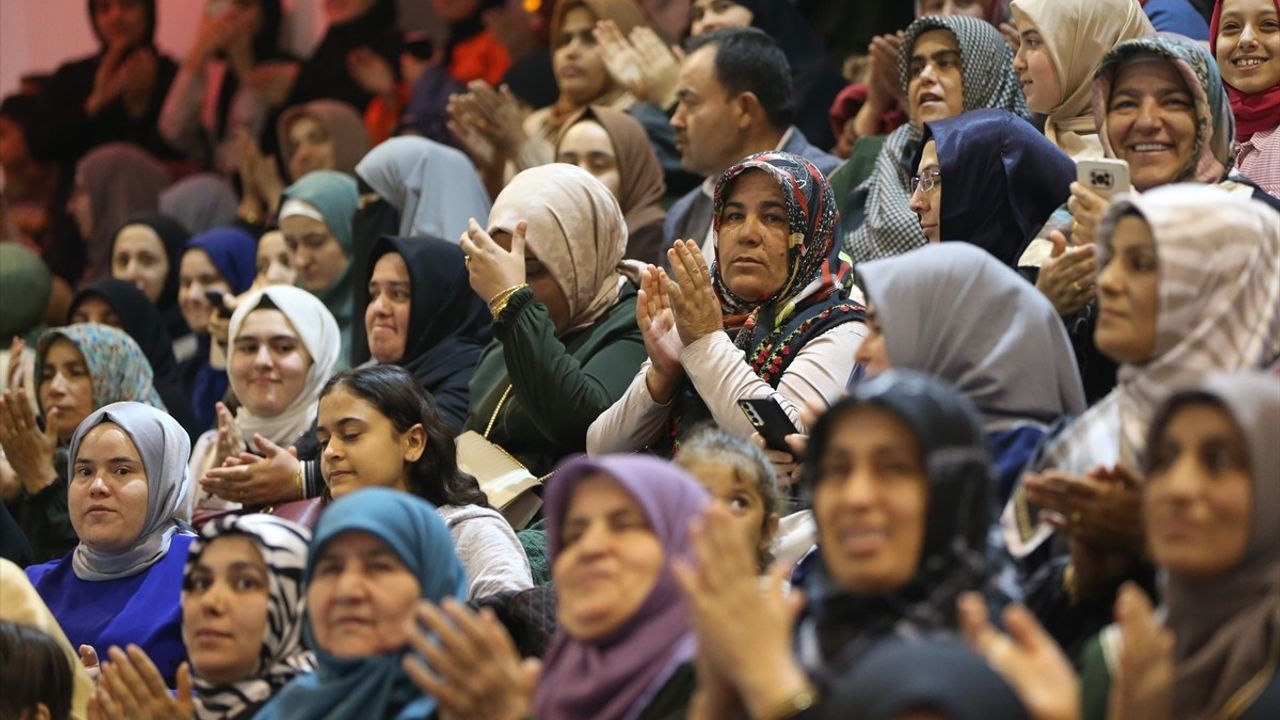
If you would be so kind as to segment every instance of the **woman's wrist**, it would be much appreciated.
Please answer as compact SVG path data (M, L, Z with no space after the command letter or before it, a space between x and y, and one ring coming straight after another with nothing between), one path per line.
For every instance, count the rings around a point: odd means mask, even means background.
M24 473L18 473L23 490L27 495L34 496L55 484L58 478L57 474L50 461L44 468Z
M780 661L761 657L765 662L753 663L761 667L745 669L739 690L749 715L756 720L785 720L810 707L816 702L817 696L814 686L804 672L789 655L784 653Z
M646 373L645 381L647 390L654 403L663 406L668 405L673 399L679 384L680 376L663 373L651 364Z

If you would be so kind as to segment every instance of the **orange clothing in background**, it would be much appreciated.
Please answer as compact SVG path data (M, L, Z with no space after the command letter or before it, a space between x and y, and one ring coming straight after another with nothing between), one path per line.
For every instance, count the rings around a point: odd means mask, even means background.
M481 32L455 45L448 71L453 78L464 85L473 80L482 79L493 86L498 86L511 64L511 59L504 46L500 44L490 30L486 29Z
M397 84L395 91L395 107L387 103L385 98L381 96L375 97L366 108L363 119L365 127L370 137L371 145L375 146L394 135L398 127L407 105L410 93L410 88L406 83L402 82Z

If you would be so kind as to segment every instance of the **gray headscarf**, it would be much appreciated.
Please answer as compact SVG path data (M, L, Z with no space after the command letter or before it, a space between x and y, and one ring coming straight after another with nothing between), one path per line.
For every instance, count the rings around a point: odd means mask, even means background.
M398 235L408 237L430 236L457 243L471 217L483 222L490 214L491 202L469 158L458 150L423 137L396 137L383 142L371 150L356 166L356 173L381 197L401 212Z
M201 173L182 179L159 194L159 212L176 220L193 236L211 229L233 224L236 218L238 200L232 187L220 176L213 173Z
M910 180L916 169L909 165L921 149L921 129L908 122L889 135L876 159L872 174L851 195L861 196L865 209L864 222L843 238L844 248L856 263L894 255L925 245L927 240L920 228L918 218L909 208ZM1000 32L987 22L967 16L929 16L917 20L908 27L899 54L900 83L905 95L908 90L911 53L919 36L933 30L947 30L957 38L963 81L963 111L990 108L1010 111L1025 119L1029 116L1021 86L1012 69L1013 53Z
M860 266L858 271L869 302L875 305L892 366L927 372L953 385L974 403L982 415L984 433L998 431L1029 420L1046 425L1067 414L1082 414L1086 406L1074 355L1060 317L1044 296L1014 271L983 250L965 243L942 243Z
M1266 686L1257 678L1269 679L1274 672L1273 659L1280 650L1280 522L1280 444L1275 443L1275 431L1280 425L1280 382L1273 376L1260 373L1216 374L1172 396L1155 417L1150 438L1154 442L1178 408L1194 401L1219 402L1240 428L1248 450L1252 480L1252 506L1248 540L1240 564L1209 582L1186 583L1167 573L1161 592L1167 609L1165 625L1175 633L1174 657L1177 677L1174 692L1178 717L1217 717L1228 705L1246 709Z
M116 552L99 552L82 543L76 546L72 559L73 570L78 579L90 581L111 580L135 575L161 560L168 551L173 536L185 527L181 513L190 482L187 466L191 450L189 437L179 423L165 412L143 403L129 401L110 404L91 413L77 428L72 438L68 458L68 476L73 483L75 460L84 437L95 427L104 423L114 423L128 435L141 458L147 481L147 509L142 531L127 549Z

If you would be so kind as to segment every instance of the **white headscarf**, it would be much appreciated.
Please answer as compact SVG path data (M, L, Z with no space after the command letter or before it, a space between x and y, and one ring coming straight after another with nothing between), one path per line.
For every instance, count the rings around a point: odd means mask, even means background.
M341 342L339 328L332 314L316 296L304 290L289 286L271 286L251 292L241 300L229 323L229 335L233 345L247 316L259 307L265 296L286 317L297 333L312 360L303 389L282 412L273 417L260 417L243 405L237 412L236 422L247 441L256 432L277 444L288 445L309 429L316 415L320 390L333 373L338 362Z
M488 217L491 205L488 194L480 182L473 164L463 153L451 147L420 137L394 137L376 146L355 166L356 173L381 197L400 211L399 235L407 237L433 236L456 243L472 217L479 219Z
M68 458L68 478L74 478L75 461L84 438L95 427L104 423L114 423L126 433L137 450L146 475L147 505L143 528L136 539L124 551L99 552L82 542L73 550L72 567L77 578L88 581L110 580L132 576L148 568L163 558L169 550L172 537L184 527L182 513L190 484L187 466L191 450L190 438L179 423L164 411L139 402L127 401L110 404L91 413L77 428L72 438Z

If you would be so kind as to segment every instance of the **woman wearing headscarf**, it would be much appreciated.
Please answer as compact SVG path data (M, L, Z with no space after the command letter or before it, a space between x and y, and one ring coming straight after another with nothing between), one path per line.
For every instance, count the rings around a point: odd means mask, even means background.
M851 161L837 169L831 178L842 220L842 245L856 263L904 252L928 243L908 205L914 168L910 164L921 148L924 122L940 120L971 110L984 108L1003 109L1026 118L1028 114L1022 92L1011 67L1013 52L998 30L982 20L959 15L918 19L909 26L899 52L899 74L901 87L907 99L910 122L889 134L884 140L868 176L856 177L859 168Z
M295 105L285 110L278 119L276 129L282 162L288 173L288 179L295 182L314 170L334 170L354 176L356 166L369 150L371 143L360 116L352 106L336 100L317 100L301 105Z
M83 288L73 299L68 317L68 324L95 323L114 326L123 330L133 338L152 367L153 385L168 412L181 424L192 438L200 432L190 405L190 393L183 387L178 364L174 356L171 342L158 309L134 286L122 280L103 278Z
M946 639L957 630L957 599L963 592L982 588L989 513L989 466L977 415L965 397L931 377L898 369L861 383L818 420L807 448L802 487L812 502L819 546L802 565L806 609L792 635L780 576L762 593L746 543L725 543L728 516L709 512L694 544L694 563L678 573L693 614L701 661L708 665L709 692L735 696L753 717L771 717L772 708L805 709L830 694L834 679L863 663L886 644L908 639L927 644ZM875 540L866 537L871 526L884 532Z
M42 561L63 555L77 543L74 527L68 520L66 487L70 481L65 455L66 447L80 423L98 408L122 401L138 401L166 410L153 385L152 368L135 341L122 330L94 323L50 329L42 335L36 346L35 372L30 387L39 404L33 411L21 391L7 392L0 402L0 418L4 426L0 442L22 488L22 493L7 504L35 550L37 560Z
M432 237L383 237L374 243L357 311L368 339L367 348L376 364L396 364L408 370L430 392L443 419L456 432L464 426L469 406L469 384L483 350L490 343L492 318L485 304L466 282L467 272L464 255L457 245Z
M1104 216L1098 240L1100 313L1095 335L1097 347L1120 364L1117 387L1043 446L1016 488L1001 517L1003 543L1022 569L1024 588L1035 599L1037 613L1064 647L1079 643L1101 627L1108 618L1117 577L1141 577L1137 558L1142 546L1137 497L1148 429L1158 404L1171 390L1213 371L1231 372L1269 367L1280 352L1280 215L1266 206L1217 188L1183 183L1116 200ZM1088 561L1066 563L1065 535L1070 535L1072 555L1109 550L1113 568L1129 557L1128 570L1100 576ZM1072 576L1070 598L1061 581L1068 571ZM1097 497L1110 510L1103 514L1089 499ZM1203 242L1207 233L1217 239L1211 247Z
M1221 0L1214 5L1209 38L1230 102L1236 123L1237 154L1235 160L1235 168L1272 196L1280 197L1280 104L1280 2L1260 0Z
M1280 649L1280 533L1272 520L1280 510L1280 453L1271 432L1280 424L1280 387L1274 377L1258 373L1213 375L1173 394L1158 410L1151 429L1143 496L1145 533L1153 560L1164 571L1159 592L1164 616L1157 621L1147 600L1127 589L1117 605L1116 624L1105 629L1084 649L1082 674L1083 718L1107 718L1108 696L1118 694L1126 681L1116 673L1140 625L1163 626L1165 634L1172 634L1172 672L1167 703L1175 718L1272 717L1279 708L1280 683L1274 658Z
M159 195L158 204L160 213L179 221L189 233L196 234L218 227L232 224L236 218L238 200L230 184L220 176L212 173L199 173L179 180Z
M362 195L360 208L353 223L354 239L352 262L358 269L372 268L369 254L376 240L384 234L402 237L432 237L453 241L466 231L468 219L488 217L491 206L490 198L476 174L474 166L463 152L426 138L405 136L389 139L372 149L356 166L356 175L362 191L370 189L377 194L371 203L368 194ZM356 314L351 330L351 365L356 366L369 359L367 340L361 312L368 303L368 288L357 283L353 286Z
M175 358L180 362L186 361L195 351L191 328L185 320L178 300L180 265L191 234L175 220L165 215L144 213L130 217L115 234L110 251L112 277L129 282L143 292L162 314L164 325L174 343Z
M80 161L76 168L75 187L66 207L74 219L84 243L86 264L85 275L90 280L109 274L114 233L124 224L127 218L138 213L157 211L159 194L171 183L169 173L158 161L137 146L113 142L93 150Z
M196 720L250 720L287 682L314 669L314 656L302 645L303 612L302 577L306 564L310 530L271 515L227 515L205 524L190 545L186 561L181 605L183 638L188 652L191 679L180 684L175 698L162 686L152 660L133 653L104 670L94 698L99 707L168 707Z
M450 131L476 161L491 195L496 196L511 177L525 169L553 162L555 140L568 121L586 106L593 104L624 110L635 104L635 97L609 74L593 34L597 21L611 20L625 37L632 29L646 25L644 13L632 0L557 0L552 13L549 32L559 96L553 105L536 110L522 119L517 100L507 92L500 92L479 81L472 83L468 93L450 99Z
M308 173L285 190L279 216L280 227L292 252L300 286L319 297L337 322L342 335L341 355L343 366L350 357L351 331L353 320L352 262L353 244L353 221L359 202L356 182L347 174L330 170L318 170Z
M285 100L287 85L280 87L280 83L297 72L297 64L280 50L280 40L283 12L281 0L253 0L245 3L206 3L207 12L202 20L190 52L178 72L168 93L158 120L159 130L169 145L199 167L227 176L235 173L237 148L233 132L242 131L255 140L261 136L271 112Z
M255 717L265 720L284 718L311 720L363 717L427 720L435 715L437 700L421 695L403 668L410 619L419 599L438 603L449 597L460 601L466 594L466 574L455 555L451 534L431 503L406 493L384 488L366 488L335 501L321 517L310 545L303 582L306 596L305 644L316 652L317 670L287 683ZM342 632L341 619L357 614L370 620L370 632ZM369 567L365 555L380 561L377 568ZM365 589L353 597L350 587Z
M1070 194L1070 185L1076 176L1075 163L1022 118L1004 110L975 110L924 125L922 150L915 160L916 173L909 208L919 216L922 231L930 241L956 240L978 246L1009 267L1016 268L1024 251Z
M982 415L982 427L993 462L993 496L1001 507L1046 431L1061 418L1078 415L1085 411L1084 394L1066 333L1055 310L1035 288L990 255L961 243L947 243L860 265L858 279L866 294L870 332L856 355L869 374L877 374L893 366L931 374L965 394ZM945 314L934 311L940 307L955 307L958 311Z
M772 398L787 414L802 433L801 409L808 403L825 405L842 395L854 366L852 355L864 333L862 307L848 297L840 282L844 270L829 267L838 215L829 186L816 166L799 156L775 151L754 154L723 173L714 191L713 226L717 239L715 262L708 271L695 241L681 241L669 252L678 287L662 271L649 267L641 287L646 299L636 314L649 356L621 399L591 425L586 444L591 454L637 450L646 446L670 454L683 435L701 420L712 419L723 429L746 438L756 431L736 403L747 398Z
M477 658L487 666L503 665L507 677L522 673L513 643L483 642L473 634L446 647L428 636L427 632L452 634L450 620L436 608L419 608L418 617L425 627L410 637L413 647L431 661L433 676L420 661L406 661L411 676L428 695L443 685L452 691L439 697L441 712L462 710L450 703L481 700L488 707L504 707L507 717L536 717L542 720L573 720L586 717L607 720L685 717L696 685L693 669L695 645L688 605L680 592L675 566L691 552L690 525L712 502L706 490L683 470L655 457L617 455L593 459L579 458L559 468L548 483L545 508L556 595L556 634L543 660L535 688L523 688L509 682L492 683L495 672L478 679ZM602 552L625 559L606 578L596 569ZM448 603L443 612L475 623L483 619ZM687 717L721 717L691 714Z
M79 540L73 552L59 559L27 568L27 574L74 647L81 648L82 657L109 660L108 648L137 644L153 659L167 685L172 686L178 666L186 657L181 631L180 593L187 550L193 536L181 512L190 483L185 464L191 446L185 431L161 409L134 402L120 402L98 409L82 422L72 438L68 455L68 509Z
M270 286L245 295L230 318L227 374L232 391L240 404L233 419L225 407L218 408L218 426L198 438L189 465L193 479L201 480L201 488L190 493L190 508L236 508L246 498L229 496L218 489L210 490L202 480L210 468L220 467L228 457L238 458L242 452L264 452L263 438L278 449L299 446L299 456L309 456L310 432L315 420L320 391L339 364L339 327L325 306L313 295L303 289L286 286ZM294 487L282 499L299 499L302 487Z
M157 49L154 43L156 23L156 4L154 0L143 0L118 6L90 1L86 4L99 49L92 56L64 63L55 72L42 93L46 105L59 109L54 116L55 126L50 136L61 139L56 148L60 160L73 164L94 147L112 142L132 142L152 153L164 155L171 151L157 130L157 120L167 93L177 71L176 63Z
M214 291L238 295L250 289L256 274L256 244L252 235L237 227L226 227L207 231L190 239L180 263L178 301L184 318L197 340L196 353L181 366L184 380L191 389L191 406L200 429L210 428L216 423L215 404L222 400L227 388L226 368L214 366L211 361L213 344L209 329L209 316L216 311L205 296L206 291Z
M1047 116L1044 128L1046 137L1073 159L1096 158L1103 155L1091 104L1094 71L1103 56L1119 42L1153 34L1155 30L1137 3L1124 0L1015 0L1010 7L1021 40L1013 65L1022 85L1030 112Z
M667 190L661 166L642 124L626 113L609 107L592 105L565 123L556 143L556 162L578 165L599 179L614 193L624 214L628 230L627 248L624 257L648 264L662 264L663 222L667 214L661 204Z
M636 323L636 288L619 271L627 237L624 219L616 200L604 185L580 168L558 163L533 168L518 175L496 199L485 230L475 221L461 242L474 291L490 305L494 340L481 356L470 386L471 409L466 428L480 432L539 475L549 472L559 458L584 451L587 427L621 395L644 357L643 341Z

